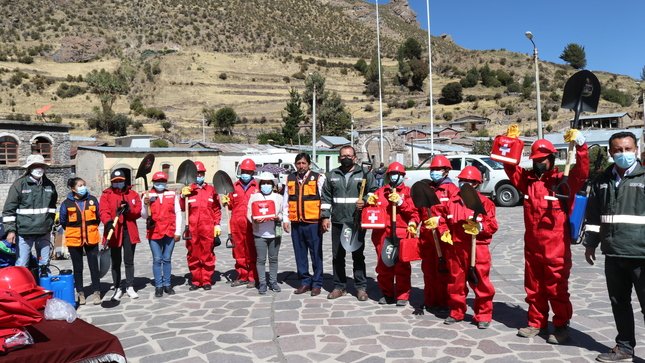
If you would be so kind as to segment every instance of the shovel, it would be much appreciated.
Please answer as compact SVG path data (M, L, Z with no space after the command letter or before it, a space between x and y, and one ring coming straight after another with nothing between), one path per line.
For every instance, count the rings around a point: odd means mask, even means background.
M196 181L197 170L196 166L192 160L185 160L179 165L177 173L177 181L185 186L189 186ZM192 236L189 225L189 198L187 195L184 199L185 207L186 220L185 227L182 237L185 240L191 240Z
M149 196L149 190L147 176L151 171L154 164L155 158L154 154L147 154L143 159L138 167L137 172L135 179L139 178L143 178L144 182L145 193L145 197L148 198ZM146 208L148 216L146 223L148 230L154 227L155 223L151 215L150 206L147 204Z
M398 259L399 251L399 241L396 235L396 214L397 208L396 203L392 203L392 216L391 235L384 240L384 242L381 253L381 259L386 266L390 267L394 266ZM391 193L395 193L395 187L391 183Z
M426 182L422 180L414 184L411 189L411 196L415 206L417 209L425 208L428 216L431 216L430 209L432 206L440 204L439 200L434 189ZM437 255L438 255L438 271L445 274L449 272L445 258L443 256L436 230L432 229L432 234Z
M480 215L487 215L486 211L475 189L470 184L466 183L460 188L459 194L466 207L473 210L474 214L472 218L473 221L477 221L477 217ZM480 278L475 268L476 256L476 235L472 235L471 244L470 264L467 277L468 281L475 286L479 283Z
M222 170L218 170L213 176L212 183L216 190L218 194L223 194L228 195L234 192L234 188L232 180L228 174ZM230 233L228 233L226 244L226 248L233 248L233 245ZM228 231L230 232L230 217L228 213L228 208L222 208L226 210L227 219L229 224Z
M112 228L109 230L105 240L102 244L102 248L99 252L98 263L99 261L99 278L104 277L110 269L111 265L111 260L110 249L108 245L109 240L112 238L116 225L119 221L119 217L123 214L124 208L119 207L116 212L116 215L112 222Z
M587 70L583 70L576 73L568 79L565 85L562 99L561 108L573 110L575 114L572 126L572 128L580 129L580 116L583 111L596 112L598 106L601 90L599 81L593 73ZM568 182L568 177L570 170L573 152L575 143L571 141L568 146L566 162L562 180L556 188L557 192L556 197L566 200L569 199L571 192Z
M340 239L341 244L346 251L351 253L359 249L363 242L359 241L360 231L361 233L360 222L360 212L356 210L353 217L353 226L345 223L342 228ZM358 201L362 199L364 194L366 179L363 178L361 182L358 198Z

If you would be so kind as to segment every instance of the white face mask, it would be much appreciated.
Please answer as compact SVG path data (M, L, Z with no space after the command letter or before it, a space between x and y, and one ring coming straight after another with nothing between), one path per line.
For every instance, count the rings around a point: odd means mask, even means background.
M31 170L30 175L35 178L38 179L42 178L43 177L45 172L44 168L42 168L38 167L40 168L35 168Z

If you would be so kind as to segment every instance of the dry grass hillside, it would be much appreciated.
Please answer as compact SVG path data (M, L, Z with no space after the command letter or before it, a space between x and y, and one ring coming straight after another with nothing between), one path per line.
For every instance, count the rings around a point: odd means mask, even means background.
M317 71L326 77L327 89L338 92L361 128L378 124L378 100L364 94L363 78L352 66L361 56L368 60L375 50L373 5L357 0L230 0L138 1L134 7L131 1L24 0L2 3L3 25L0 32L0 116L35 115L35 110L46 104L52 104L51 112L61 117L63 122L73 125L75 134L92 135L96 132L87 128L86 120L99 102L95 95L84 92L87 85L81 78L94 69L114 70L126 61L137 70L129 95L120 97L114 105L115 112L130 113L129 103L138 96L145 106L160 108L173 125L170 133L164 133L158 121L139 116L133 117L144 125L140 131L161 135L174 141L201 138L201 109L231 106L245 121L235 126L235 134L252 142L257 133L277 127L291 87L304 89L304 82L296 74ZM426 126L429 122L427 92L411 92L396 85L394 81L398 68L394 55L398 46L409 36L427 43L405 0L398 0L382 8L385 125ZM446 38L433 38L433 96L438 101L444 85L461 80L470 68L488 65L491 70L503 70L521 85L526 75L533 76L533 62L529 55L502 50L474 51L463 49ZM490 117L494 122L491 134L505 128L509 122L519 122L527 133L535 124L535 96L525 97L518 93L508 93L506 87L485 87L481 84L464 90L464 102L454 105L435 104L434 112L438 123L467 115ZM561 128L572 114L559 109L561 91L566 79L576 71L567 66L541 62L542 106L549 114L548 127ZM619 90L634 97L637 93L635 81L628 77L597 72L603 87ZM602 100L599 112L634 111L638 109L636 101L626 107ZM78 91L73 97L59 95L75 86ZM146 65L156 67L155 75L146 70Z

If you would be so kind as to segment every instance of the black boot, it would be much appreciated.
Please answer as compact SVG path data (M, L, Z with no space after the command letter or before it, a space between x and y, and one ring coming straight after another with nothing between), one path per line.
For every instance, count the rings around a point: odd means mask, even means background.
M43 265L39 266L39 277L47 277L48 275L48 271L47 267L48 266Z
M162 297L163 295L163 288L159 287L158 287L156 288L155 289L155 297Z

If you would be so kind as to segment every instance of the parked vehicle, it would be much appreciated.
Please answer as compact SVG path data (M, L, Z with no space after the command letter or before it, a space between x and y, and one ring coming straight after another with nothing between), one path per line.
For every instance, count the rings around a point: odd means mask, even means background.
M480 192L488 196L500 206L508 207L517 205L521 197L519 192L510 182L503 168L503 164L492 159L486 155L463 154L465 155L456 155L446 156L450 161L453 169L449 171L449 176L456 185L457 183L457 176L464 167L469 166L476 166L482 173L484 181L480 187ZM429 166L431 157L422 162L420 166L414 170L409 170L406 175L406 184L411 185L420 180L429 178Z

